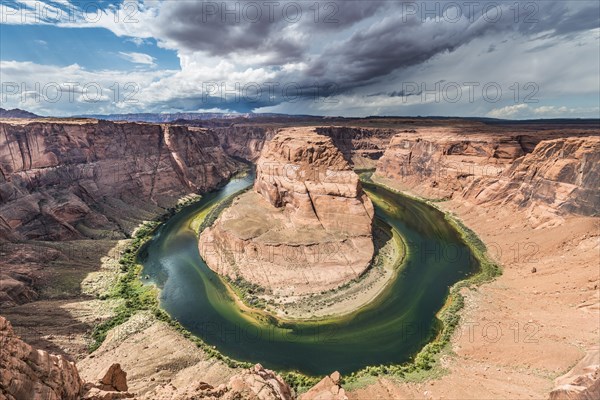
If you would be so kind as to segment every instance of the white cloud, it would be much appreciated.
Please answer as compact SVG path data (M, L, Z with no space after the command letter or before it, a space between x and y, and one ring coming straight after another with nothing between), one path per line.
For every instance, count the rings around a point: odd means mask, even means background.
M151 66L155 66L155 58L147 54L136 52L119 52L120 56L130 62L138 64L142 64Z
M2 86L0 92L0 102L3 108L21 108L43 115L66 116L81 114L90 114L124 112L139 112L150 109L153 104L147 100L146 94L152 91L152 83L163 80L177 71L165 70L158 71L148 70L139 70L126 71L112 70L90 71L76 64L63 67L37 64L32 62L0 61L0 70L2 70ZM169 91L164 96L168 99L174 97L176 93ZM150 97L157 98L156 94Z
M148 44L149 42L147 39L135 37L131 37L133 38L129 38L125 40L128 41L134 44L138 47L139 47L145 44Z
M515 104L517 105L507 106L491 110L487 115L490 117L504 119L511 119L519 116L520 115L524 114L524 111L529 109L529 106L526 104Z
M600 107L579 107L553 106L545 106L531 107L527 104L518 104L516 105L508 106L491 110L487 115L494 118L509 119L523 119L546 118L597 118L600 114Z

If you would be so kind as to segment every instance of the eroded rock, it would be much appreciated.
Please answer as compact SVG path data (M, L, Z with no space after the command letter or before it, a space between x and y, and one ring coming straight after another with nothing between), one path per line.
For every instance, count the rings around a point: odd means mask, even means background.
M123 392L127 392L128 388L127 383L127 373L121 369L121 365L117 363L116 364L112 364L99 381L99 387L105 390Z
M539 225L562 214L596 215L600 206L600 196L597 190L600 180L600 138L596 136L585 136L553 139L540 136L532 143L517 135L461 134L450 128L431 128L412 133L399 133L392 140L388 149L378 163L376 175L388 179L400 188L412 190L425 197L432 198L460 198L478 205L484 204L500 206L507 205L517 207L526 213L532 222Z
M42 350L35 349L24 342L14 334L11 324L4 318L0 316L0 392L9 400L78 400L83 390L83 382L80 378L75 364L58 355L50 354Z
M256 364L254 367L232 377L227 385L220 385L216 388L204 382L196 382L184 388L178 388L170 384L159 387L147 394L142 398L148 400L162 399L179 400L202 399L213 399L234 400L238 399L251 400L289 400L293 399L292 390L275 372L263 368L260 364Z
M29 246L26 241L72 241L82 239L124 239L142 222L155 218L177 204L178 199L188 194L211 190L227 180L240 166L224 153L214 132L204 129L167 125L124 123L90 120L16 120L0 123L0 304L5 307L22 304L36 299L37 295L32 289L36 282L45 280L50 259L60 252L38 245Z
M556 387L550 393L549 400L592 400L600 398L600 351L597 347L589 350L583 359L579 362L566 374L560 377L555 380Z
M317 384L307 392L300 396L299 400L348 400L345 391L340 385L341 377L340 373L336 371L330 375L325 377Z
M311 128L296 128L283 130L266 145L257 164L257 174L254 190L239 197L230 208L224 211L214 225L203 232L200 239L200 252L211 269L234 280L239 278L270 290L279 295L304 294L333 289L361 275L369 265L374 251L371 231L374 211L371 201L362 190L359 179L330 138L318 134Z

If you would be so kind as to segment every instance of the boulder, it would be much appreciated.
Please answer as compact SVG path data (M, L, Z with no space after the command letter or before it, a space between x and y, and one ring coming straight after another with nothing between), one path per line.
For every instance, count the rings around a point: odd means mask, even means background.
M345 391L340 385L341 377L340 373L336 371L330 375L325 377L317 384L307 392L300 396L299 400L348 400Z
M116 363L117 364L112 364L99 381L99 387L105 390L111 391L126 392L128 391L127 378L127 373L121 369L120 364Z
M179 400L202 399L212 399L235 400L239 399L250 400L291 400L293 397L291 388L275 372L263 368L260 364L256 364L253 368L248 369L239 374L233 376L227 385L220 385L216 388L204 382L197 382L183 388L178 388L171 384L164 385L145 395L142 399L149 400L162 399Z

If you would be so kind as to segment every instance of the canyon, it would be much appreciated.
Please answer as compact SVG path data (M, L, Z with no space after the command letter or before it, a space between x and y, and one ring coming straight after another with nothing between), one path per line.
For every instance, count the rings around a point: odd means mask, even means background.
M29 372L21 386L36 393L79 393L85 382L94 382L116 362L128 373L128 390L140 398L191 398L195 395L234 398L236 391L249 398L265 381L273 398L289 398L295 396L275 373L258 366L245 372L212 358L171 327L145 311L134 315L125 323L111 330L99 348L88 355L87 341L94 326L113 315L111 300L103 300L103 294L120 273L118 261L137 226L172 210L181 198L202 194L218 187L242 168L239 158L258 163L256 189L243 195L280 216L283 224L318 225L321 215L318 200L310 207L309 194L324 195L325 216L333 209L337 196L346 199L340 211L350 215L362 203L358 227L343 227L369 241L357 246L361 266L372 257L371 239L365 229L373 217L359 189L360 185L352 169L371 169L373 181L430 201L439 208L458 217L484 241L491 257L503 267L503 275L492 282L463 292L466 304L448 352L438 361L446 372L425 380L400 380L383 374L347 390L334 373L301 398L500 398L597 398L599 354L597 345L600 298L598 269L599 239L600 128L596 122L515 124L445 119L376 119L336 120L333 127L321 121L245 122L225 127L196 127L195 123L169 124L120 123L95 120L3 120L0 124L0 313L13 323L15 332L1 319L2 343L15 342L9 369L23 373L25 360L52 359L52 377L63 376L69 385L57 388L55 383L42 382ZM295 191L298 179L282 179L281 166L292 163L294 171L321 162L345 179L334 189L307 181L301 191ZM225 241L227 222L256 208L227 209L207 234ZM293 144L294 138L305 136L327 151L306 152ZM324 229L337 229L335 221L348 222L333 216L324 219ZM14 392L10 382L1 382L0 398ZM327 279L320 289L335 286L349 278L350 274L338 281Z

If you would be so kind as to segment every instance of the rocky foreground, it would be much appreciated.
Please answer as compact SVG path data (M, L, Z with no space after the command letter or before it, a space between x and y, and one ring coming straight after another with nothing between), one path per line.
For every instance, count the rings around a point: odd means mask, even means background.
M0 400L108 400L133 398L149 400L166 399L174 400L213 399L233 400L237 399L258 400L292 400L295 396L292 390L280 376L258 364L231 377L228 383L215 387L202 381L190 382L184 387L178 388L170 383L158 386L152 391L140 396L128 391L127 374L118 363L113 364L94 381L86 382L81 378L75 364L61 356L31 347L14 334L11 324L4 318L0 316L0 372ZM304 395L300 399L319 399L342 400L347 398L339 385L340 373L335 373L330 377L326 377L317 385Z
M358 177L329 137L320 135L310 128L294 128L281 131L265 146L257 163L254 190L239 197L210 228L206 229L200 236L200 253L211 269L234 280L241 279L264 288L277 295L299 295L331 290L359 277L368 267L375 252L372 237L373 205L362 189Z

